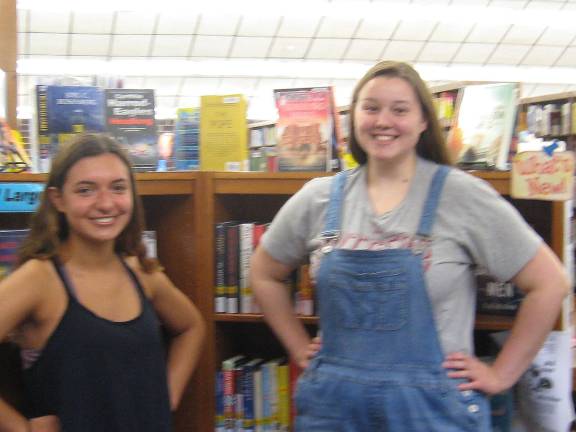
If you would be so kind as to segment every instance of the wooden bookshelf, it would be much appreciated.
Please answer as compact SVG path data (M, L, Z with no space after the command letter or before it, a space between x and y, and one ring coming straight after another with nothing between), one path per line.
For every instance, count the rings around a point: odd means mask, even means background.
M158 255L169 277L199 308L207 322L207 337L198 368L186 390L181 407L175 414L175 432L212 432L214 428L215 396L215 374L223 359L239 353L275 356L283 353L282 348L265 323L262 316L257 314L214 314L214 223L230 220L249 220L270 221L285 201L313 177L331 175L330 173L240 173L218 172L170 172L166 173L140 173L136 175L138 189L143 201L148 229L156 229L158 240ZM565 203L537 201L511 201L535 228L562 259L568 232L566 221L567 208ZM512 318L478 315L476 322L476 329L494 331L510 329ZM498 192L506 196L509 192L509 172L471 172L492 184ZM0 174L0 182L45 182L45 174ZM20 215L0 214L0 228L24 227L28 219ZM0 390L7 374L12 377L16 376L5 368L4 353L0 348ZM318 322L316 317L300 317L312 334Z

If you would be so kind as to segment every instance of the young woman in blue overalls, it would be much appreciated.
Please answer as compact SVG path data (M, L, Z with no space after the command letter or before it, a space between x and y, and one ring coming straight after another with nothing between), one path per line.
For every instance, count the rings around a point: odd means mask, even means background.
M295 401L297 411L296 430L303 432L434 432L491 431L487 396L510 388L530 363L556 319L570 284L559 260L513 208L483 181L451 167L429 92L416 71L407 64L387 61L376 64L356 85L350 109L350 148L359 168L309 182L281 208L254 255L251 270L252 287L266 319L295 362L305 369L297 385ZM493 364L484 364L473 355L475 292L473 268L484 267L501 280L511 280L527 294L509 338ZM316 289L321 339L311 339L295 314L284 282L291 271L309 258Z

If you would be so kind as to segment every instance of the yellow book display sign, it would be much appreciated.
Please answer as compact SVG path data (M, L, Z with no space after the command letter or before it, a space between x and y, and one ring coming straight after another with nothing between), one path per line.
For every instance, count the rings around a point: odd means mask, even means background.
M549 155L543 151L527 151L517 154L513 159L511 176L512 180L511 197L516 198L556 201L572 200L573 190L574 164L574 152L555 152Z
M248 169L248 153L247 144L248 132L246 116L247 106L246 99L242 95L237 94L233 95L213 96L201 96L200 125L200 169L207 171L243 171Z

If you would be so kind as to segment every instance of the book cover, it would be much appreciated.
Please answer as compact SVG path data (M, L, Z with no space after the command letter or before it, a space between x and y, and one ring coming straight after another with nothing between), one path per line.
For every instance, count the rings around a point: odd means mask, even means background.
M128 154L136 171L155 171L158 163L158 138L155 117L155 102L154 89L106 89L105 93L106 105L106 120L108 132L119 142Z
M175 134L174 162L176 170L198 170L200 166L199 148L200 140L200 108L179 108L176 113Z
M514 83L502 83L497 84L473 85L464 87L457 103L457 110L454 122L448 138L448 147L454 161L463 168L480 169L497 169L504 170L508 168L509 149L512 137L518 98L518 85Z
M289 370L289 366L286 360L279 363L277 370L277 380L278 384L277 388L278 400L278 431L285 432L290 432L290 424L291 400L289 387L290 385Z
M202 96L200 112L200 169L211 171L248 171L248 130L246 117L247 113L247 102L242 94L219 96Z
M480 269L476 273L475 277L477 286L477 313L489 315L497 315L514 316L517 311L524 296L522 292L512 282L504 282L498 281L486 272Z
M331 165L334 128L331 87L317 87L315 88L281 89L274 90L275 103L278 112L277 131L277 147L278 171L331 171Z
M39 158L38 167L41 172L49 171L51 158L58 151L59 145L67 141L76 134L87 132L102 132L106 130L104 107L104 93L101 88L90 86L77 86L37 85L36 94L38 114L38 130Z
M226 432L234 432L236 428L235 399L236 395L235 382L235 369L240 365L247 361L246 357L243 355L237 355L224 360L221 367L223 384L223 404L224 426Z

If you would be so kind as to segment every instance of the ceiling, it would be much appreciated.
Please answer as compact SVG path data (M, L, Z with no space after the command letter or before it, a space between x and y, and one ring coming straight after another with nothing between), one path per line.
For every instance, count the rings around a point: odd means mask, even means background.
M79 0L55 7L56 0L20 0L18 4L18 110L20 118L32 115L34 84L48 82L113 84L121 81L125 88L155 88L158 117L172 117L177 107L198 106L200 95L242 93L249 99L249 118L274 119L272 89L324 85L335 85L337 104L346 106L354 83L370 65L382 58L412 62L431 86L455 80L503 80L522 81L523 97L576 90L576 0L418 0L390 1L346 0L238 1L230 3L218 0L203 3L192 0L178 5L175 0L159 2L101 0L97 3Z

